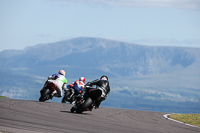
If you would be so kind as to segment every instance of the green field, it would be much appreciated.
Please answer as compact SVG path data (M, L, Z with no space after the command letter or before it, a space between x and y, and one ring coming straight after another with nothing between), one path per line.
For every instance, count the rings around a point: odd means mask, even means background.
M10 98L8 97L4 96L0 96L0 98Z

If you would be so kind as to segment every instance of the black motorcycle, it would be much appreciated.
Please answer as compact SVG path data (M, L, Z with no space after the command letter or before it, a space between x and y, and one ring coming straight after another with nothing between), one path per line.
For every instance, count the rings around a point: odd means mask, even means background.
M65 91L64 89L65 93L64 91L64 96L62 100L62 103L70 102L71 103L75 100L74 97L73 97L76 92L75 92L73 88L67 88Z
M78 113L82 113L84 111L92 111L92 109L93 109L95 105L95 101L100 99L101 97L102 91L98 89L95 89L89 86L85 86L87 87L86 91L87 90L82 98L82 96L76 96L75 99L75 104L71 109L70 111L73 113L74 112Z

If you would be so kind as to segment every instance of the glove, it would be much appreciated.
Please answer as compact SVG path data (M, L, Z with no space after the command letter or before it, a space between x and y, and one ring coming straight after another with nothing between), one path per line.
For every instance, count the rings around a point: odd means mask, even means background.
M89 82L85 85L87 86L91 86L91 83Z

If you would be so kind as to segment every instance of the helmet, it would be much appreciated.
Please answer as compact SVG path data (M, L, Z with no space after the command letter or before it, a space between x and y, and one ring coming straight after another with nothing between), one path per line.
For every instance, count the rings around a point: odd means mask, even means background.
M102 76L101 76L100 80L107 80L108 82L108 77L104 75Z
M57 73L62 75L65 76L66 72L63 70L61 70Z
M85 84L85 78L84 77L80 77L79 80L80 81L84 82Z

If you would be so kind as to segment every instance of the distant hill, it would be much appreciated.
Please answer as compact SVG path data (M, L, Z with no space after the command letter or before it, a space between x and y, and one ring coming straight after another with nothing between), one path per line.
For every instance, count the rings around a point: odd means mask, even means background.
M111 93L107 101L102 105L112 107L125 108L144 109L156 111L179 112L195 112L199 113L200 95L200 48L178 47L170 47L148 46L140 45L118 41L99 38L89 38L81 37L63 41L46 44L40 44L26 48L22 50L8 50L0 52L0 74L4 76L0 76L0 95L8 96L13 98L30 99L38 100L39 96L39 91L43 85L46 79L46 77L62 69L66 70L69 83L82 76L86 77L86 81L89 81L98 78L103 74L105 74L109 76L111 88Z
M179 70L188 69L189 66L195 66L192 68L198 70L200 66L199 64L200 58L200 49L198 48L169 47L144 46L117 41L98 38L76 38L70 40L47 44L42 44L31 47L28 47L23 50L9 50L0 52L0 68L27 68L26 70L30 69L39 68L46 68L45 71L52 71L55 67L60 66L66 66L67 69L74 68L85 71L85 70L96 71L104 72L113 76L123 76L144 75L162 73L166 73Z

